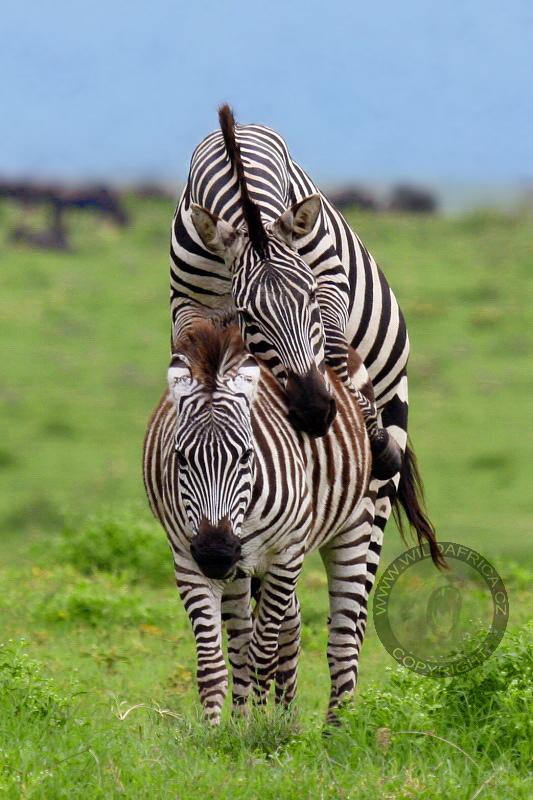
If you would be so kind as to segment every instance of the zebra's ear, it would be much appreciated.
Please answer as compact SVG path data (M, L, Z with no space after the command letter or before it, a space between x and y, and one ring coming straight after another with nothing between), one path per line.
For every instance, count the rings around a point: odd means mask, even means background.
M207 249L229 262L233 261L242 248L243 240L242 234L231 225L198 204L191 204L191 216L193 224L201 240Z
M255 399L260 378L260 367L254 356L248 355L238 369L235 378L230 378L227 382L228 388L236 394L242 394L251 402Z
M273 229L287 244L291 245L297 240L306 236L311 233L315 225L319 215L321 207L320 195L316 194L308 197L303 200L296 203L284 212L280 216L273 224Z
M173 355L171 363L167 373L167 378L170 391L175 401L178 401L181 397L190 393L194 384L190 368L186 357L180 354Z

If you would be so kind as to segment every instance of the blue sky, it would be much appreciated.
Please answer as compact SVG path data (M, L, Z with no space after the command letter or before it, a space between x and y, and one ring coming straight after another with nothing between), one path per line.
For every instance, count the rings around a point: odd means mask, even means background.
M370 4L347 0L273 0L131 1L113 0L42 0L23 3L3 0L0 59L2 124L0 174L123 179L177 179L185 177L192 148L216 125L216 109L221 100L231 102L241 122L258 121L271 125L284 135L294 155L317 180L336 182L356 178L383 181L407 178L416 180L509 183L533 179L533 4L528 0L451 0L441 3L382 0Z

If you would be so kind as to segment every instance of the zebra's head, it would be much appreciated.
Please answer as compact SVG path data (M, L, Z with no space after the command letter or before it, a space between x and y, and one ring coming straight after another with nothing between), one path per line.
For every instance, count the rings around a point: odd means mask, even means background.
M321 205L319 195L313 195L289 207L276 221L263 226L257 207L252 203L247 215L247 228L237 228L200 206L193 204L191 210L193 224L205 247L223 259L231 272L233 300L237 311L242 336L250 352L266 363L286 392L289 408L289 419L295 428L312 436L324 436L335 416L336 408L327 379L324 346L324 330L317 294L317 281L311 269L299 254L296 247L313 229L320 213ZM255 223L250 221L250 212L254 208Z
M251 408L260 376L260 369L255 359L246 352L237 327L218 329L210 322L198 322L174 345L174 352L168 372L168 384L176 408L175 461L180 498L190 526L192 555L202 571L208 578L223 579L232 575L241 556L240 533L245 514L251 501L254 475L254 450L251 417Z

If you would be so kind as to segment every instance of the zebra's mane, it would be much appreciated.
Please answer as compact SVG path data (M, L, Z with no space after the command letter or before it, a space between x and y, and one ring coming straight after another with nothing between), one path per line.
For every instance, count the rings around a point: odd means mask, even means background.
M195 321L173 344L173 353L177 355L183 355L187 358L193 374L204 386L208 392L214 392L217 387L217 381L234 363L247 355L247 351L243 342L239 328L234 321L234 317L229 316Z
M243 211L251 243L259 255L263 258L268 258L268 238L262 222L259 207L250 197L246 180L240 147L237 141L235 133L235 121L233 113L228 104L223 104L219 109L219 121L229 159L236 170L241 196Z

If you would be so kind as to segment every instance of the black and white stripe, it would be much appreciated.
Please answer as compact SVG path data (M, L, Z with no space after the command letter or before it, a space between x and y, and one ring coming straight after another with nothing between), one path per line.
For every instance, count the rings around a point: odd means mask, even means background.
M164 395L149 424L144 448L144 479L151 507L166 530L173 553L178 588L190 618L197 644L199 693L208 720L218 722L228 682L222 650L221 619L226 623L229 639L228 651L233 675L233 707L245 707L252 682L259 702L265 702L270 684L275 680L277 700L289 703L295 695L300 623L295 589L305 553L319 548L328 574L330 601L328 656L331 674L330 713L355 690L362 632L358 622L366 599L367 560L372 531L374 496L368 488L371 468L370 446L360 409L352 393L330 372L339 412L326 436L316 439L296 432L288 422L286 397L269 371L253 363L235 326L223 330L206 321L196 323L178 340L169 373L170 391ZM365 368L353 353L350 358L350 376L361 390L371 392ZM261 586L256 613L251 615L250 576L260 576Z
M373 383L380 421L403 452L407 445L408 392L406 367L410 348L405 323L396 299L383 274L363 243L290 155L282 137L263 125L237 125L234 133L240 149L249 195L259 208L267 232L270 254L267 268L246 236L238 258L231 263L206 246L194 223L192 211L196 203L241 232L246 229L241 188L220 129L203 139L192 156L189 177L173 219L171 242L171 313L175 337L208 309L237 309L242 334L250 351L266 363L285 389L290 372L301 375L314 365L329 389L325 364L331 367L348 387L347 343L355 348L363 360ZM373 481L376 503L367 584L370 591L379 560L384 528L392 510L400 477L399 472L390 480ZM311 230L288 244L281 235L279 221L290 207L314 195L320 196L320 211ZM419 530L421 515L408 515L419 535L426 537L428 532ZM375 408L359 396L363 408L371 417ZM362 610L362 626L366 621L366 609ZM424 516L427 530L433 530Z

